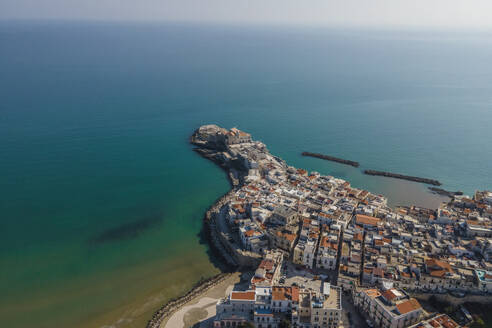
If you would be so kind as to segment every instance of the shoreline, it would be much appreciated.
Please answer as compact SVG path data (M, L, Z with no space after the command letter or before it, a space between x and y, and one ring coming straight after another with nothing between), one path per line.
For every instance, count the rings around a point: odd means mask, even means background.
M164 320L170 316L179 309L187 303L198 297L226 279L233 275L233 273L220 273L216 275L207 279L201 280L194 284L188 292L181 296L170 300L156 311L154 313L152 317L148 322L146 326L148 328L159 328Z
M170 300L161 306L158 310L154 311L151 319L147 323L146 328L159 328L163 322L189 302L204 294L212 288L233 275L233 272L237 271L238 267L233 265L231 268L229 261L213 241L212 230L209 225L213 214L229 197L231 193L239 183L231 174L227 174L228 180L230 184L230 189L223 195L213 202L204 214L203 219L203 225L201 233L208 245L212 253L219 262L219 268L222 272L209 278L197 282L184 294ZM205 158L211 160L224 171L224 167L218 162L212 159L203 148L192 148L196 153ZM195 131L188 141L193 145L196 145L193 138ZM229 266L229 272L223 268Z
M228 192L217 199L204 214L203 219L203 225L201 234L203 235L215 259L219 261L219 268L222 272L206 279L202 279L198 281L184 294L168 301L155 311L151 318L147 323L146 328L159 328L163 322L189 302L198 297L199 297L234 274L237 268L238 267L230 267L228 271L224 267L229 266L227 259L224 255L216 246L212 241L211 231L209 224L212 214L218 205L223 203L228 198L229 194L235 188L231 188Z
M201 234L208 245L214 259L218 261L218 267L222 272L209 278L196 282L184 295L170 300L156 311L148 322L146 328L159 328L177 312L184 308L188 304L193 301L202 297L209 291L222 282L236 273L245 272L244 267L242 267L227 247L224 247L216 230L216 218L220 210L225 203L230 200L233 192L245 184L246 172L238 168L236 164L232 160L227 164L216 156L216 152L205 144L201 144L195 137L199 130L195 130L189 141L192 145L196 146L192 150L201 156L213 162L223 170L227 175L230 185L230 189L213 203L204 214ZM379 176L391 177L404 180L429 184L439 186L442 184L436 180L391 173L379 171L365 170L364 174ZM310 156L337 162L353 166L358 168L359 163L323 155L303 152L302 156ZM438 194L436 191L441 191L440 188L429 189Z
M226 256L227 252L216 244L219 243L217 236L213 236L213 229L209 226L215 213L217 213L221 206L229 199L231 192L242 185L244 181L239 176L239 172L236 171L238 178L234 177L230 170L228 171L224 163L219 161L213 155L214 151L197 141L195 137L199 129L196 129L188 140L190 144L194 146L192 150L202 157L211 161L225 172L231 188L224 194L215 200L203 215L203 225L201 233L209 247L212 254L218 262L219 267L226 267L231 266L231 259ZM160 328L162 323L169 319L175 313L181 309L190 302L202 296L211 289L232 275L236 271L241 271L237 264L231 267L229 271L219 268L222 272L214 276L197 282L184 294L168 301L155 311L152 317L147 323L146 328ZM303 152L302 155L336 162L356 167L360 166L358 162L350 161L319 154ZM412 181L414 180L402 179Z
M241 282L242 272L237 271L231 274L223 280L217 282L211 287L195 296L185 303L181 305L174 311L168 315L161 322L159 327L164 328L169 327L174 328L183 323L185 327L192 326L198 323L212 319L215 315L215 307L218 300L226 296L233 289L235 285Z

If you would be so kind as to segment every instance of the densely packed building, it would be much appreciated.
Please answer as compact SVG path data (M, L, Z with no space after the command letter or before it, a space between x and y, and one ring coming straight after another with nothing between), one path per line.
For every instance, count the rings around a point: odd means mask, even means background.
M195 134L193 142L201 147L212 149L214 160L227 167L233 178L240 182L225 205L219 219L234 233L241 248L264 257L251 282L251 291L233 291L228 298L217 303L217 328L225 322L253 321L258 327L274 327L280 320L275 313L287 313L292 324L298 327L335 327L334 313L341 310L339 288L331 285L329 291L303 289L296 286L279 285L277 273L271 271L279 259L270 253L282 254L284 260L309 272L332 273L337 277L335 283L344 290L351 290L355 303L361 305L371 318L374 313L381 315L373 320L378 327L405 327L418 322L423 311L416 300L408 297L407 292L445 292L479 294L492 293L492 192L477 191L473 197L456 196L435 210L414 206L389 207L385 197L352 187L344 180L288 166L284 161L270 154L263 143L252 140L250 135L237 129L226 130L215 126L203 126ZM333 319L324 326L324 317ZM335 293L337 302L329 301Z
M216 306L216 316L214 322L214 327L236 327L245 322L252 322L259 328L277 328L285 319L295 327L333 328L338 327L342 314L341 298L342 294L341 288L327 283L321 283L305 286L285 285L279 282L279 273L283 265L283 252L269 251L254 273L247 290L234 290L226 298L219 300Z

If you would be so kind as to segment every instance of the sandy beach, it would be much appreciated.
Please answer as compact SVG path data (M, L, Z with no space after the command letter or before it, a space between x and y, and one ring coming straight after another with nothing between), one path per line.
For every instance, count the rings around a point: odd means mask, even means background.
M207 327L211 320L215 315L215 306L217 301L221 298L230 293L234 286L236 284L240 282L240 272L236 272L213 288L195 298L186 304L161 323L161 328L183 328L191 327L197 323L202 321L201 327Z

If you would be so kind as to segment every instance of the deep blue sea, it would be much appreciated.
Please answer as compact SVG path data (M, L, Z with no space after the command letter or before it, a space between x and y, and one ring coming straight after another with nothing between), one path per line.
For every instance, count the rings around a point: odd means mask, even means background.
M267 144L271 152L287 160L289 164L347 179L352 185L387 195L392 205L413 203L436 207L442 199L427 192L425 185L362 175L362 170L368 168L439 179L444 188L472 193L477 189L492 189L492 32L408 31L119 23L1 22L0 33L0 327L142 327L157 307L191 287L198 279L218 273L199 235L202 216L207 207L230 188L223 172L193 152L187 137L201 124L212 123L246 130ZM358 169L312 158L300 157L302 151L319 152L362 162Z

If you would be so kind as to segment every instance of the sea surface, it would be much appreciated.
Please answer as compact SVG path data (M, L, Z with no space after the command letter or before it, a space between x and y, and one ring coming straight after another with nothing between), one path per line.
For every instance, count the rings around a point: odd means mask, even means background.
M290 164L347 179L355 186L386 195L392 205L415 203L435 207L444 199L427 193L425 185L361 174L363 169L370 168L442 180L444 188L472 194L477 189L492 189L492 33L473 31L401 31L126 23L0 22L0 327L143 327L153 311L170 298L178 296L199 280L220 272L200 236L203 211L230 188L224 172L192 151L187 138L200 125L210 123L247 130ZM319 152L361 162L361 169L299 156L302 151Z

